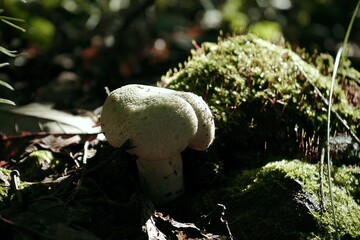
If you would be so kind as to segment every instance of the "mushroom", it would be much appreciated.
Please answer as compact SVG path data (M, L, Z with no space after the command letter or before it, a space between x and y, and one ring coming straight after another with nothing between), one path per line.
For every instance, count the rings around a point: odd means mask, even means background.
M120 147L129 139L131 146L128 152L137 156L137 163L141 185L143 190L153 202L156 205L166 204L180 196L184 191L183 170L181 152L188 147L198 150L206 150L214 139L215 125L210 109L202 98L192 93L136 84L130 84L117 89L111 92L104 103L101 115L101 125L108 142L115 147Z

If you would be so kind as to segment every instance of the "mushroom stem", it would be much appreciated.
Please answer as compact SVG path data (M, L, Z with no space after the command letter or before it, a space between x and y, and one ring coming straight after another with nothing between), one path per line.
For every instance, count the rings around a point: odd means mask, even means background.
M160 205L168 203L180 196L184 191L183 168L181 156L180 154L175 155L175 156L161 160L155 161L150 161L145 159L139 158L137 160L138 172L139 170L140 183L143 190L153 202L156 205Z

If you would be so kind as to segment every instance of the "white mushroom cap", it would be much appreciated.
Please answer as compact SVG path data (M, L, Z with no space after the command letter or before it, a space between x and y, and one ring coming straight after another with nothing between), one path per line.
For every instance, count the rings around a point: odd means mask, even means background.
M122 146L126 140L130 139L133 146L129 152L141 158L152 160L161 160L178 154L186 148L196 134L198 129L198 119L196 113L190 103L180 96L174 95L175 91L161 88L132 84L117 89L110 94L104 104L101 118L102 128L109 143L116 147Z
M210 110L208 106L205 101L201 97L189 92L177 92L176 95L180 96L186 100L193 108L196 114L198 121L198 129L196 134L193 138L188 147L197 150L201 150L199 151L206 150L210 146L214 139L215 135L215 128L214 119Z

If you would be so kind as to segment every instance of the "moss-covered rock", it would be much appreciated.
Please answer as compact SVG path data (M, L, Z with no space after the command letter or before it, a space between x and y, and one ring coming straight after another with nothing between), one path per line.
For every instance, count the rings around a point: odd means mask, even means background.
M239 173L226 188L207 193L198 198L195 205L202 215L214 210L218 202L224 204L226 208L224 219L228 221L232 234L239 239L330 239L330 236L335 236L335 232L326 173L323 180L324 198L321 197L319 165L306 163L298 160L288 161L284 160L270 163L261 168L254 170L250 173L246 170ZM358 182L350 177L360 173L359 168L341 166L343 167L334 167L335 179L332 189L334 198L335 212L340 239L360 239L360 206L356 201L356 191L347 190L358 188ZM249 185L243 184L249 182L248 176L254 176ZM219 229L211 229L215 232Z
M324 140L327 116L327 100L329 92L334 61L330 55L320 54L310 57L302 50L298 54L285 46L278 46L249 34L220 39L218 43L204 43L198 48L192 52L192 57L179 69L171 70L162 79L160 85L174 89L193 92L203 97L210 107L215 117L218 129L215 144L220 147L224 159L231 159L236 162L263 163L265 159L273 157L299 157L299 153L312 157L318 154L318 147ZM360 109L355 94L360 89L354 79L360 79L360 73L351 67L348 61L341 65L335 86L333 108L347 124L356 135L359 131L360 123ZM332 115L332 132L343 132L345 128L336 117Z
M323 183L324 189L324 198L323 200L320 191L320 180L319 167L318 165L310 164L296 160L294 161L283 161L271 163L264 166L257 176L255 186L259 184L259 182L267 185L268 179L275 180L275 181L280 180L279 184L286 179L298 182L306 193L320 206L324 200L325 206L325 210L321 209L320 207L316 209L309 209L309 211L312 215L318 226L317 230L313 229L307 236L312 236L313 233L322 238L326 238L330 235L334 236L335 230L332 214L327 176L325 174ZM344 238L356 239L360 237L360 205L356 203L353 196L342 186L346 185L350 188L356 187L356 184L339 180L333 184L332 188L333 192L335 212L338 226L339 235ZM339 169L345 174L350 175L354 173L351 167L344 167L335 167L335 172ZM279 174L283 177L277 178L276 174ZM298 221L302 218L299 219L295 218L294 221ZM360 173L358 168L358 174Z
M334 182L340 187L349 193L355 200L359 205L360 203L360 167L358 166L342 166L334 169Z

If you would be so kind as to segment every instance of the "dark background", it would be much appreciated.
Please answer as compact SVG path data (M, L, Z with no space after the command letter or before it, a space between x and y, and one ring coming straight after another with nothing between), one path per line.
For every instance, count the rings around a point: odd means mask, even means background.
M2 15L22 18L26 22L17 24L26 29L25 33L0 22L0 45L11 50L17 50L21 55L12 59L4 55L0 56L1 62L10 62L10 66L0 69L0 79L13 85L15 92L0 87L0 97L9 99L20 105L35 101L54 102L58 108L67 109L77 108L92 109L101 106L106 96L105 86L111 90L129 83L137 83L154 84L170 69L187 59L193 46L193 39L199 45L205 41L216 41L221 30L223 35L252 32L274 42L287 41L294 47L306 48L310 52L326 52L335 55L344 38L352 15L358 1L318 0L314 1L294 0L208 0L190 1L170 0L49 0L45 1L35 0L26 2L5 0L0 2L4 11ZM360 39L360 24L357 16L350 37L351 48L349 55L355 67L359 66L360 49L358 44Z

